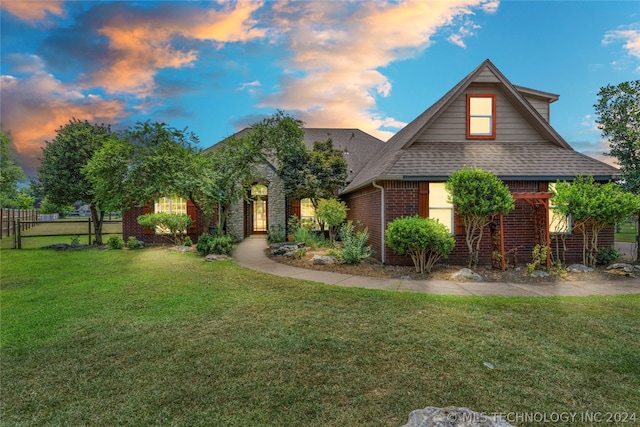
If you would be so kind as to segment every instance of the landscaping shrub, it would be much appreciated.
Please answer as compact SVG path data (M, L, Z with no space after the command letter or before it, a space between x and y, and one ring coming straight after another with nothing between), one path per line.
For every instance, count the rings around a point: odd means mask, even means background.
M193 245L193 243L189 236L187 236L184 240L183 245L189 247Z
M108 245L110 249L116 250L120 250L121 249L125 246L125 242L124 241L120 236L115 235L110 237L107 241L107 245Z
M596 257L596 261L597 265L609 265L618 261L621 256L619 252L613 247L599 247Z
M142 215L137 218L137 222L142 226L151 230L155 233L167 233L171 236L172 240L175 245L181 245L186 235L186 230L191 226L192 220L190 216L186 214L173 214L162 212L154 213Z
M410 254L417 273L431 272L435 263L450 253L454 248L455 240L447 228L436 219L416 217L399 217L389 224L385 234L387 245L399 255Z
M363 260L374 254L370 246L366 245L369 237L368 228L361 229L354 226L352 221L349 221L341 227L339 234L344 246L342 250L337 251L337 258L342 262L349 264L358 264Z
M544 265L546 266L547 259L549 248L545 246L536 245L532 252L532 263L527 263L527 270L528 274L532 274L539 266Z
M138 241L136 237L132 236L131 235L128 239L126 244L128 249L133 250L138 249L142 249L140 248L144 247L144 243L140 241Z
M281 243L286 241L286 237L282 225L276 224L277 225L272 225L269 229L267 233L267 239L269 243Z
M210 254L231 255L233 247L234 239L230 235L218 234L213 235L209 234L204 234L199 237L196 249L201 255L205 256Z

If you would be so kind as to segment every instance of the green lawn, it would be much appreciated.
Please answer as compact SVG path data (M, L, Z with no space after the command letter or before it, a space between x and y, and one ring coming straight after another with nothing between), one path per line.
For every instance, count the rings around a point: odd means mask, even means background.
M638 234L637 227L637 222L634 217L633 220L629 220L623 223L616 227L615 241L620 242L636 242Z
M174 253L160 247L136 251L89 251L1 250L1 366L2 390L0 421L4 425L105 425L326 426L398 426L404 424L411 410L428 406L465 406L483 412L636 412L640 417L640 295L578 298L511 298L451 297L340 288L266 275L239 267L232 262L206 263L194 254Z

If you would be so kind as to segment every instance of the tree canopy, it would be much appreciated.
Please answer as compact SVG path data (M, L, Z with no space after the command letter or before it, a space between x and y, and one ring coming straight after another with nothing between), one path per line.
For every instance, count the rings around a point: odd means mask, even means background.
M25 175L22 168L13 158L11 150L11 134L0 129L0 206L7 208L21 208L21 204L19 199L18 183L25 180Z
M462 218L466 232L466 241L469 252L469 267L477 265L480 246L484 227L489 224L499 215L505 215L515 208L515 203L507 185L492 173L476 168L464 168L452 173L445 184L445 188L449 193L449 200L455 207L458 213Z
M606 227L613 226L627 218L632 214L640 209L640 198L610 182L603 184L595 182L592 176L579 176L572 182L558 182L555 187L553 201L556 210L567 216L570 216L574 227L583 235L583 263L588 266L595 267L598 248L598 237L601 230Z
M67 124L56 130L56 137L51 141L47 141L43 151L42 163L38 170L40 189L49 202L55 205L70 205L77 201L81 201L90 204L91 214L94 223L96 243L102 245L102 222L106 206L96 193L94 186L87 178L84 169L96 152L108 141L116 136L111 130L109 125L100 124L92 124L87 121L81 121L74 118Z

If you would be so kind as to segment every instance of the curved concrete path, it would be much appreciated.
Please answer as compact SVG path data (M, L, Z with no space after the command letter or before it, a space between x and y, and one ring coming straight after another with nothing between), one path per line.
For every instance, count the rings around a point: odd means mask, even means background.
M268 258L264 252L267 247L266 238L262 236L253 236L242 241L234 251L234 257L240 265L259 271L279 276L294 278L347 287L355 287L393 291L402 291L432 294L489 296L575 296L629 294L640 293L640 281L566 282L532 284L497 282L455 282L443 280L412 280L376 278L329 272L299 268L275 262Z

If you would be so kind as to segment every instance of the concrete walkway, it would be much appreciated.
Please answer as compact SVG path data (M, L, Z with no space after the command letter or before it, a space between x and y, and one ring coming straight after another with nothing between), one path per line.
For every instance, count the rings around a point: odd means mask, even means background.
M239 264L245 267L274 275L318 282L339 286L396 291L402 291L432 294L489 296L575 296L629 294L640 293L640 281L566 282L532 284L495 282L456 282L444 280L418 280L386 279L352 275L299 268L275 262L268 258L264 252L267 247L266 238L262 236L253 236L242 241L234 251L234 257Z

